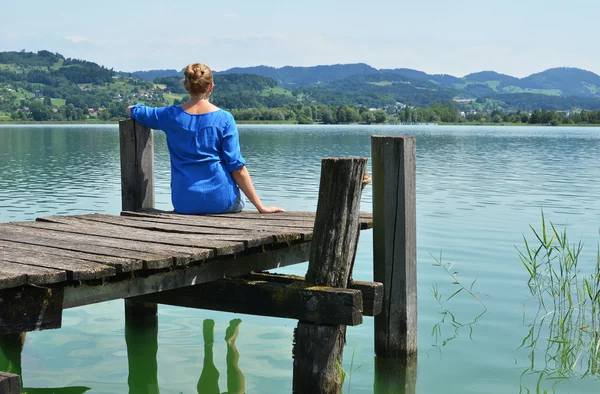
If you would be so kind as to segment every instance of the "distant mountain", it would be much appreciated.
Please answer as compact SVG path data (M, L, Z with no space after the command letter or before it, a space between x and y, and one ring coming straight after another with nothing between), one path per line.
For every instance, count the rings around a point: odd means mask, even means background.
M437 83L444 86L453 87L454 84L460 84L464 82L461 79L451 75L445 74L428 74L424 72L412 69L402 68L396 69L385 69L379 70L380 73L389 74L395 74L403 76L412 79L422 81L428 81Z
M253 74L271 78L275 80L279 85L285 88L314 85L348 77L362 75L377 74L378 70L364 63L358 63L356 64L348 64L322 65L310 67L298 67L288 66L277 68L267 66L245 67L238 67L229 69L215 74Z
M152 82L157 78L180 76L183 77L183 71L178 71L174 69L166 69L164 70L156 70L140 71L136 71L130 74L140 79Z
M533 89L553 89L561 91L561 95L566 96L576 95L589 96L600 96L600 76L592 72L576 68L553 68L539 73L533 74L521 80L521 87Z
M501 84L509 86L510 85L515 85L519 83L519 78L513 77L505 74L501 74L493 71L484 71L480 72L469 74L463 77L462 80L467 82L484 83L491 81L497 81Z

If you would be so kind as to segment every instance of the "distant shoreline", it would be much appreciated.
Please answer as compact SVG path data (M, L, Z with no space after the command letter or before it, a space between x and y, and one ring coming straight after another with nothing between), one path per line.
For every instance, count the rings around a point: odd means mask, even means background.
M600 127L600 124L561 124L554 126L547 124L499 123L470 123L429 123L425 125L450 126L492 126L513 127L517 126L530 127ZM0 120L0 125L87 125L118 125L118 121L126 119L121 119L114 121L26 121L12 121ZM348 125L363 126L413 126L410 124L384 123L376 124L350 123L326 124L320 123L305 124L308 126L317 126L321 125L334 126ZM274 121L235 121L239 125L299 125L296 122Z

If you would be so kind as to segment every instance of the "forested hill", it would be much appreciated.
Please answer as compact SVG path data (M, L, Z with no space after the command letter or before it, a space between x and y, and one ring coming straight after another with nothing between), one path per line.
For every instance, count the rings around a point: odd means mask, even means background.
M354 64L306 67L289 67L276 68L263 66L232 69L215 73L216 87L212 98L214 103L228 109L269 108L291 108L300 113L303 107L324 105L333 107L352 106L374 110L378 108L394 115L407 106L411 108L450 107L457 113L491 113L495 110L506 112L510 111L557 110L563 111L600 110L600 76L588 71L572 68L552 69L523 78L517 78L490 71L471 74L461 78L445 74L433 75L421 71L403 68L378 70L366 64ZM0 121L9 118L44 120L52 119L78 120L96 116L101 119L115 119L122 116L125 105L139 102L158 106L173 104L185 99L186 93L182 85L182 72L174 69L127 72L119 72L86 60L67 58L60 54L44 50L37 52L0 52Z

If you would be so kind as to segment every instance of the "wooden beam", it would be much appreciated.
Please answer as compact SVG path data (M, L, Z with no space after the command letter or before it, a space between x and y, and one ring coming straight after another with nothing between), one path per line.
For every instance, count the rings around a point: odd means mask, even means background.
M348 285L348 289L359 290L362 294L363 305L362 314L364 316L375 316L381 312L381 309L383 297L383 284L376 282L353 281ZM253 273L251 274L242 276L241 279L256 281L265 281L281 283L288 285L293 284L297 287L306 287L305 278L301 276L266 273Z
M64 309L122 298L132 297L215 281L224 277L233 277L245 275L253 271L259 271L277 268L300 263L307 261L310 249L310 241L276 248L265 248L264 252L253 251L252 254L224 259L215 259L187 267L175 267L146 276L130 277L110 279L102 283L65 287Z
M0 393L5 394L21 394L21 389L20 376L18 375L8 373L4 372L0 372Z
M306 276L306 282L311 285L345 288L348 284L356 250L360 228L359 211L363 177L366 167L366 158L348 158L346 159L323 159L322 164L318 203L308 270ZM345 344L346 325L317 325L299 322L294 335L293 357L294 361L293 384L293 393L304 393L338 394L341 390L343 381L338 367L342 364L343 348Z
M275 281L234 278L228 278L213 282L144 296L135 298L137 301L166 304L170 305L273 317L288 318L316 324L340 324L354 326L362 323L362 295L359 290L341 289L324 287L308 286L302 281L296 281L287 284Z
M374 280L383 283L385 288L382 312L375 319L375 352L378 357L402 359L417 353L417 288L416 265L416 163L415 136L396 136L390 137L372 136L373 217L373 230Z
M29 331L60 328L61 326L63 303L63 296L64 292L62 288L46 288L34 286L22 286L0 291L0 323L0 335L25 332Z

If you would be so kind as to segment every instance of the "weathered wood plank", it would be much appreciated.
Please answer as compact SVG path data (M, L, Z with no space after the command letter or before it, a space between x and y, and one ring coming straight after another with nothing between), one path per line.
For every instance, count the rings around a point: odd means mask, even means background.
M303 222L299 224L295 223L282 224L261 220L252 221L248 220L240 220L229 218L217 218L208 216L192 215L157 215L140 212L121 212L122 216L131 220L155 223L175 224L193 227L196 232L200 233L223 234L240 234L257 233L262 234L267 233L274 237L274 242L286 242L298 240L308 241L312 239L312 233L313 229L312 224L308 225Z
M0 335L46 329L61 328L64 292L63 288L46 288L34 286L23 286L15 288L0 290L0 322Z
M153 165L154 155L152 130L131 119L119 121L119 126L121 174L122 204L123 210L129 210L133 211L145 208L154 208L154 182Z
M62 282L67 280L67 274L65 270L52 269L11 262L0 259L0 272L10 277L0 283L0 288L12 288L26 283L31 284L48 284Z
M360 226L359 213L363 177L366 167L366 158L350 158L348 159L323 159L322 165L318 203L308 270L306 276L307 284L345 288L348 284L354 259ZM294 360L293 391L300 393L338 394L342 389L342 381L338 366L342 364L342 355L345 342L346 326L342 325L322 326L299 322L294 335L293 356Z
M66 231L79 234L102 236L108 238L117 238L123 240L142 241L160 244L178 246L190 246L214 250L216 255L229 255L245 250L244 242L219 240L218 237L213 237L206 235L194 235L172 234L164 232L130 228L116 225L97 223L90 225L89 221L86 221L71 217L52 217L52 219L48 218L34 222L26 222L28 226L44 229L55 229L61 231ZM68 226L62 228L60 224ZM21 225L25 223L17 223Z
M305 226L312 227L315 217L315 212L286 212L274 214L261 214L255 211L243 211L238 213L226 214L204 215L186 215L178 214L172 211L166 211L155 209L145 209L135 212L125 211L120 214L126 216L168 217L183 220L194 220L199 217L211 217L231 219L238 221L242 219L260 220L263 223L278 221L282 226L291 221L298 222L299 227ZM372 228L372 213L360 213L361 230Z
M67 240L76 245L84 245L83 249L76 249L96 253L104 253L103 249L95 250L94 246L103 246L107 255L137 258L146 262L148 266L143 268L153 269L163 268L172 264L169 256L174 257L178 265L184 265L192 261L205 259L215 256L214 251L210 249L185 246L158 244L146 241L127 240L96 235L90 235L72 231L70 225L34 222L20 222L4 228L24 234L23 243L27 241L29 235L38 236L60 240ZM2 227L0 227L0 237L2 237Z
M128 268L136 263L138 265L134 269L142 269L142 261L129 258L130 259L89 253L62 249L55 247L50 247L0 240L0 247L10 248L16 250L25 250L44 255L52 255L95 262L115 267L117 273L124 272L120 268L124 266ZM133 270L132 268L127 271Z
M136 259L130 264L126 265L119 263L114 263L115 267L120 267L121 271L126 272L141 269L157 269L172 265L173 261L172 257L166 256L163 250L162 255L154 254L144 250L139 251L130 249L133 247L131 242L126 243L117 239L112 239L101 237L88 238L75 234L71 234L67 232L44 230L34 227L37 222L24 222L8 225L4 225L0 227L0 240L18 242L24 244L31 244L41 246L53 247L76 251L100 254L110 256Z
M0 260L39 267L63 270L67 272L67 280L83 280L103 278L116 274L116 269L110 266L72 258L53 255L47 255L20 249L14 249L5 247L0 245Z
M308 286L302 281L287 284L275 281L271 282L267 280L249 280L238 278L226 278L217 281L148 295L135 298L139 301L165 304L185 307L216 310L265 316L295 319L316 324L342 324L352 326L362 324L362 294L358 290Z
M119 226L127 228L151 230L156 232L186 236L188 235L199 236L210 240L225 241L237 241L244 242L246 248L254 247L268 244L276 242L273 235L267 233L255 231L241 234L236 234L232 232L220 232L216 231L212 228L207 230L205 226L200 228L179 223L176 224L168 223L147 222L147 221L131 219L121 216L102 215L97 214L72 217L41 217L36 220L43 222L83 225L87 224L85 221ZM289 240L296 240L301 238L299 236ZM77 219L73 222L71 219Z
M21 389L20 376L18 375L8 373L4 372L0 372L0 393L5 394L21 394Z
M214 281L224 277L235 277L247 274L253 271L259 271L277 268L300 263L307 261L310 248L310 242L305 242L275 249L268 249L263 252L257 252L244 256L238 256L230 258L214 259L184 268L175 268L171 270L159 272L146 276L135 276L125 281L113 282L106 282L102 286L85 284L75 287L66 287L64 307L69 308L121 298L126 298Z
M417 353L417 285L416 262L416 160L415 137L409 136L396 136L392 137L372 136L373 214L374 229L373 236L374 266L374 280L383 283L385 290L382 311L375 319L375 350L377 356L390 359L394 358L403 359Z
M348 289L357 290L361 292L363 301L362 300L363 307L362 312L363 316L375 316L381 312L381 308L383 296L383 284L376 282L353 281L348 285ZM241 279L252 281L266 281L274 283L278 283L288 285L295 283L297 287L302 287L306 286L304 277L295 275L276 274L260 272L242 276Z

